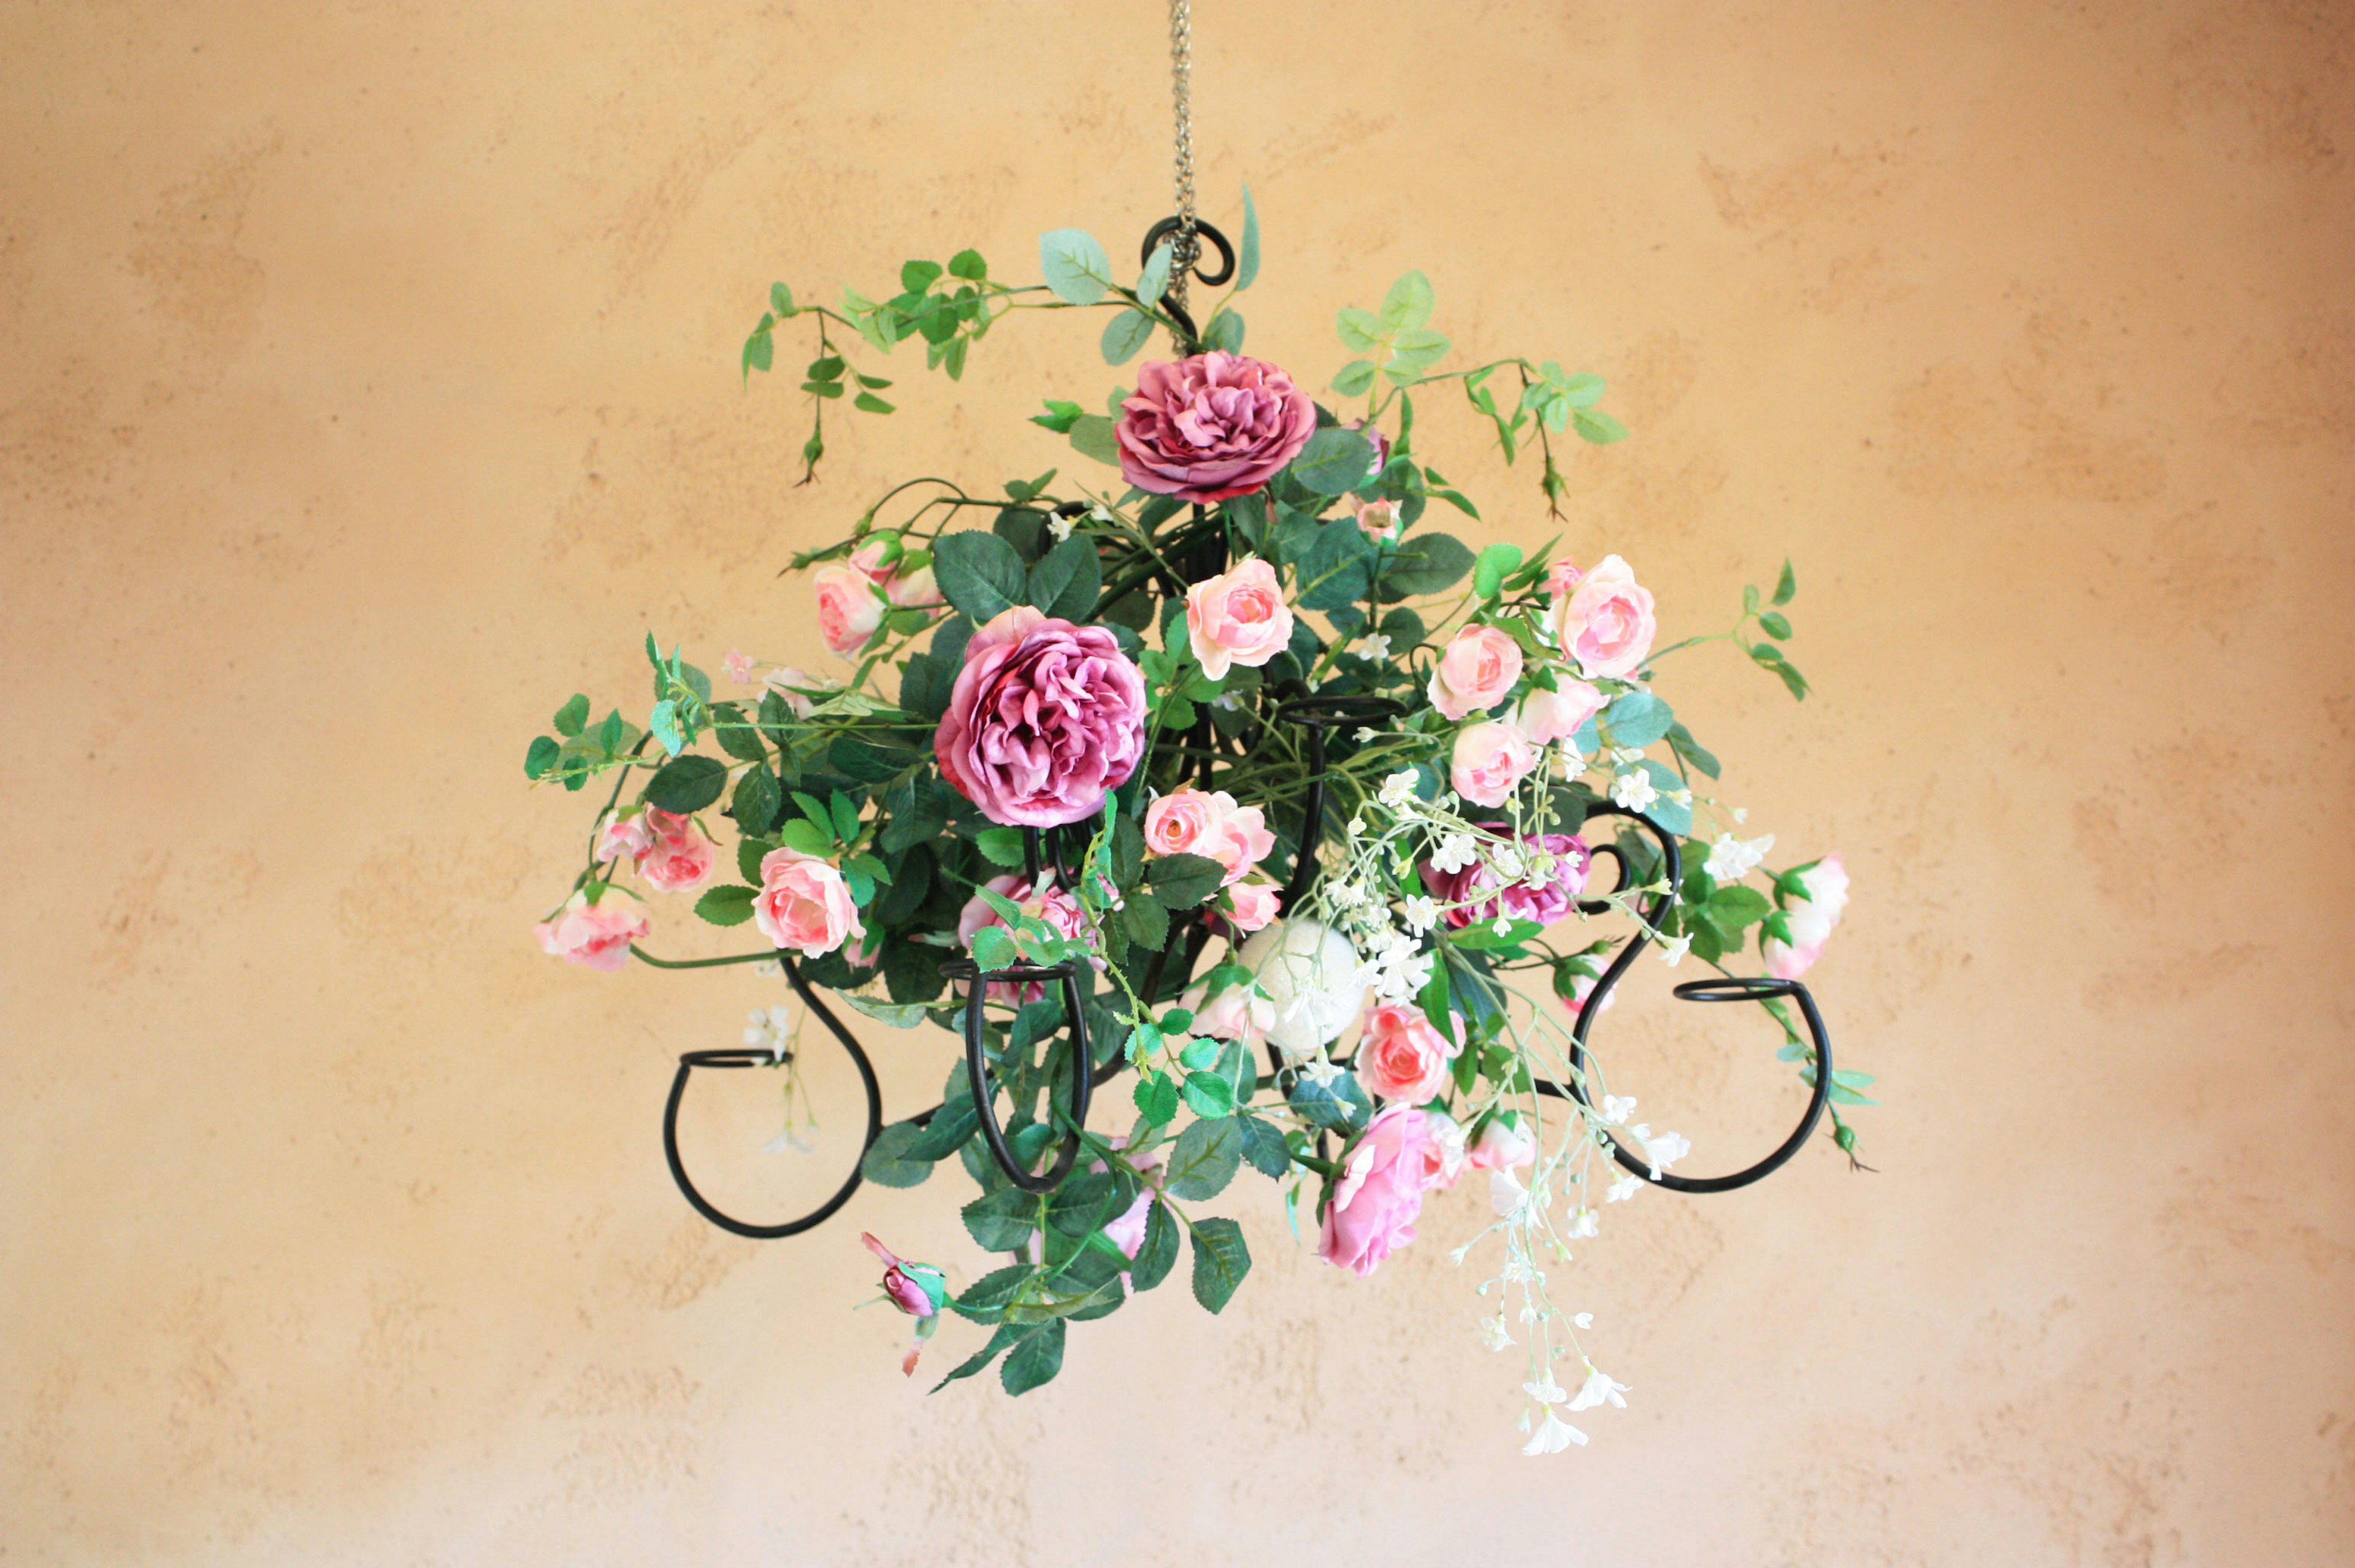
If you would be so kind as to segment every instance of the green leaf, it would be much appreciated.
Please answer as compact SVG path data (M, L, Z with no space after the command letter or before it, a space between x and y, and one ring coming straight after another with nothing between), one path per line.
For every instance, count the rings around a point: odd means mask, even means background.
M1117 467L1120 464L1120 450L1116 439L1114 420L1105 415L1083 415L1073 422L1069 431L1069 437L1071 446L1082 454L1096 461Z
M1352 307L1344 307L1337 315L1337 333L1344 347L1353 354L1371 354L1379 347L1383 333L1382 323L1373 313Z
M1777 611L1768 610L1759 615L1760 626L1766 635L1782 640L1789 640L1793 635L1793 629L1787 617Z
M1230 1184L1241 1165L1245 1134L1231 1115L1190 1123L1176 1142L1169 1158L1164 1188L1173 1197L1190 1202L1213 1198Z
M1787 558L1783 565L1778 583L1772 598L1772 603L1778 607L1787 604L1795 597L1796 589L1795 571L1791 561Z
M1045 400L1046 413L1031 416L1029 421L1059 433L1067 433L1086 412L1082 405L1066 400Z
M775 776L764 768L756 766L748 770L740 778L730 804L740 831L756 837L765 835L773 825L782 805L782 791Z
M682 732L678 720L678 705L675 700L666 699L655 703L650 712L648 725L649 731L670 755L676 757L683 751L686 738Z
M860 1170L865 1179L886 1187L909 1188L923 1183L933 1172L933 1162L911 1157L909 1150L924 1131L911 1122L900 1122L886 1127L860 1160Z
M1452 342L1446 336L1429 328L1411 328L1398 333L1390 340L1391 358L1383 372L1402 386L1416 380L1423 371L1450 352Z
M1678 804L1668 798L1671 792L1683 792L1687 787L1673 769L1659 762L1646 759L1641 764L1660 794L1644 814L1668 832L1681 836L1691 832L1692 812L1689 804Z
M982 282L987 278L987 263L976 250L968 248L956 253L948 263L948 272L954 277L970 282Z
M1572 413L1572 422L1578 435L1589 443L1606 444L1625 440L1629 433L1626 427L1614 416L1598 410L1578 409Z
M1346 397L1357 397L1364 394L1372 387L1377 372L1376 364L1370 359L1359 358L1349 361L1336 375L1331 383L1332 389Z
M964 1082L964 1071L962 1065L952 1070L952 1081L956 1092L944 1096L943 1103L922 1129L921 1137L910 1143L907 1157L936 1160L944 1158L963 1148L979 1129L978 1112Z
M935 581L946 600L977 626L1023 602L1027 577L1019 554L1011 544L993 532L970 530L943 535L934 544Z
M1698 742L1684 724L1678 722L1670 726L1668 738L1674 752L1696 771L1713 780L1721 776L1721 766L1717 757Z
M1235 1122L1243 1134L1243 1158L1254 1168L1273 1179L1280 1179L1291 1170L1292 1159L1282 1132L1266 1121L1247 1115L1239 1116Z
M1252 286L1259 272L1261 261L1261 233L1254 203L1247 185L1243 188L1244 221L1238 258L1235 288L1239 293Z
M1027 586L1028 603L1051 616L1082 624L1090 620L1102 587L1101 564L1093 539L1077 533L1054 547L1029 571Z
M986 1252L1012 1252L1025 1245L1034 1228L1039 1202L1036 1197L1017 1188L1009 1187L966 1203L961 1212L969 1233Z
M1165 909L1180 910L1195 908L1218 891L1226 874L1220 862L1198 855L1181 854L1160 858L1147 863L1145 880Z
M826 753L834 770L858 783L884 784L921 760L922 754L902 747L880 745L854 735L838 735Z
M1491 951L1513 947L1528 942L1541 933L1544 928L1539 922L1525 920L1510 920L1506 935L1498 935L1491 923L1485 923L1451 934L1448 942L1456 948L1470 951Z
M779 825L777 834L782 845L802 854L829 859L837 846L827 832L810 821L803 818L791 818Z
M1190 1070L1207 1069L1215 1062L1221 1050L1220 1042L1212 1037L1190 1039L1186 1046L1178 1055L1180 1065Z
M1067 1332L1067 1324L1059 1317L1033 1330L1015 1346L1000 1367L1001 1384L1008 1394L1017 1397L1054 1379L1061 1369Z
M1139 891L1127 895L1121 912L1123 926L1134 942L1151 951L1158 951L1167 944L1169 917L1167 908L1153 893Z
M1411 537L1386 560L1380 586L1384 602L1438 594L1455 585L1472 568L1476 560L1472 550L1452 536L1442 533L1419 533Z
M943 268L938 263L927 261L911 260L904 262L900 274L903 291L910 293L922 293L929 290L932 283L943 275Z
M1149 340L1156 324L1152 316L1133 307L1115 315L1107 324L1102 336L1101 350L1107 364L1116 366L1127 363Z
M577 693L558 710L553 719L553 725L560 735L570 738L581 735L584 730L591 709L589 699L583 694Z
M1009 869L1020 869L1027 859L1023 831L1015 827L1000 827L986 829L975 837L975 847L995 864Z
M1158 302L1166 292L1175 255L1175 240L1164 240L1147 259L1134 292L1139 299L1149 304Z
M1373 445L1360 433L1336 426L1321 430L1313 435L1291 465L1292 475L1305 487L1320 496L1340 496L1360 487L1368 480L1375 454Z
M751 887L724 884L709 888L699 898L695 907L696 913L707 923L724 927L743 924L751 919L758 890Z
M1629 691L1613 701L1600 718L1613 745L1631 749L1647 746L1666 737L1675 722L1674 712L1668 703L1646 691Z
M1217 1217L1197 1221L1193 1227L1193 1259L1192 1285L1197 1301L1214 1315L1223 1308L1250 1271L1252 1261L1238 1222L1230 1218Z
M1222 306L1212 317L1202 332L1204 347L1238 355L1243 347L1246 330L1245 319L1231 308Z
M718 800L726 784L728 765L719 759L700 754L676 757L656 772L645 788L644 798L650 804L667 812L685 815L702 810Z
M1040 241L1040 263L1046 285L1060 298L1071 304L1085 306L1097 303L1113 283L1109 259L1100 243L1083 230L1066 229L1043 233Z
M534 738L527 750L525 770L527 779L536 780L544 775L556 763L563 748L553 737L542 735Z
M1145 1237L1129 1268L1131 1286L1139 1292L1153 1289L1162 1283L1174 1266L1179 1249L1179 1231L1164 1204L1156 1200L1148 1208Z
M1395 282L1385 299L1380 313L1382 326L1392 333L1423 326L1428 319L1435 302L1434 293L1427 278L1418 270L1404 274Z
M1167 1073L1156 1072L1140 1078L1133 1092L1133 1097L1142 1117L1151 1125L1164 1125L1175 1119L1179 1104L1180 1092L1176 1082Z
M978 967L985 972L996 972L1012 966L1019 958L1019 951L1011 934L1002 926L986 926L975 932L970 944L972 955Z
M1773 907L1765 895L1750 887L1737 884L1716 888L1707 903L1709 917L1729 935L1734 935L1749 925L1764 919Z
M888 414L895 411L894 405L867 391L861 390L854 400L854 406L861 411L879 414Z
M1518 547L1508 543L1492 543L1482 549L1476 560L1474 571L1475 591L1483 599L1495 599L1501 594L1505 576L1521 564L1522 552Z
M896 1004L853 993L840 993L841 998L860 1012L895 1029L911 1029L926 1022L926 1008L922 1004Z
M830 796L830 814L832 825L838 838L847 844L858 838L860 827L859 808L842 790L834 790Z
M1001 1323L985 1347L948 1373L931 1392L937 1392L950 1383L974 1375L985 1369L1004 1349L1021 1341L1029 1330L1011 1323Z
M741 362L741 374L746 380L753 370L767 372L773 367L774 347L772 334L764 329L756 331L748 336L742 347Z
M1181 1086L1185 1105L1203 1120L1194 1125L1215 1125L1221 1119L1231 1116L1234 1108L1233 1085L1226 1077L1212 1072L1199 1071L1187 1072Z
M1295 1083L1289 1095L1290 1104L1305 1117L1317 1125L1346 1134L1363 1128L1371 1115L1371 1102L1355 1075L1345 1070L1322 1084L1304 1075Z

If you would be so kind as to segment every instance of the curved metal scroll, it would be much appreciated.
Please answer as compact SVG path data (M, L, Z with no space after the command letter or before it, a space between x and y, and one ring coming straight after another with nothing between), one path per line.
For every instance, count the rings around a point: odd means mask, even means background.
M1795 1130L1769 1155L1745 1168L1720 1177L1694 1178L1662 1172L1655 1176L1649 1162L1614 1138L1610 1148L1619 1166L1668 1189L1695 1194L1728 1191L1750 1185L1780 1168L1801 1148L1818 1125L1828 1102L1831 1065L1828 1030L1807 988L1797 981L1761 977L1732 977L1689 982L1674 987L1673 994L1682 1000L1721 1003L1788 997L1797 1002L1810 1034L1815 1052L1815 1079L1808 1105ZM1588 1035L1605 998L1649 942L1670 901L1663 892L1642 913L1643 927L1606 968L1581 1008L1572 1034L1571 1083L1566 1090L1550 1083L1538 1083L1539 1092L1592 1107L1585 1082ZM1649 834L1660 848L1669 887L1681 884L1681 860L1675 838L1646 816L1607 803L1591 804L1587 816L1627 817ZM1626 856L1614 844L1593 846L1593 853L1611 857L1618 872L1614 895L1625 891L1632 880ZM1606 899L1581 901L1582 912L1599 914L1611 907Z
M1220 266L1215 272L1204 271L1198 263L1193 267L1194 279L1209 287L1221 286L1236 274L1236 251L1223 234L1212 225L1197 218L1191 226L1198 240L1208 239L1220 253ZM1142 246L1141 264L1149 263L1156 249L1165 240L1181 236L1186 224L1180 218L1174 216L1159 220L1148 230ZM1165 293L1157 305L1182 326L1186 339L1198 344L1200 336L1189 313Z
M997 1163L1017 1187L1035 1194L1049 1191L1060 1185L1074 1167L1084 1142L1082 1133L1093 1087L1083 1007L1077 976L1078 959L1050 965L1018 964L1002 969L983 971L969 958L944 962L940 968L953 982L967 982L964 1010L965 1052L969 1088L982 1131ZM1071 1091L1066 1116L1070 1127L1054 1164L1042 1175L1027 1170L1010 1148L995 1110L995 1092L986 1060L984 1003L991 982L1038 982L1051 979L1059 982L1063 995L1071 1056Z
M741 1048L683 1052L668 1097L663 1123L664 1147L673 1179L692 1207L708 1221L733 1233L754 1239L776 1239L797 1234L817 1226L840 1210L856 1191L863 1178L858 1162L841 1188L819 1208L798 1219L767 1226L741 1221L721 1211L698 1191L686 1171L677 1143L677 1122L689 1078L697 1068L734 1069L780 1065L779 1059L764 1051ZM822 1021L849 1054L861 1077L867 1103L867 1125L859 1159L879 1136L882 1125L880 1088L873 1066L859 1044L804 979L792 957L781 950L779 957L791 984L813 1014Z

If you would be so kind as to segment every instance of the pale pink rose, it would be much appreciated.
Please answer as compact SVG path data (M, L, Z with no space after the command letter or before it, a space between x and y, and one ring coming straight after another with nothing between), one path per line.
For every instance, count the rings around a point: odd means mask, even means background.
M584 893L574 893L555 920L538 924L536 933L545 953L610 973L626 966L632 943L650 933L650 923L639 913L626 895L609 890L598 903L590 905Z
M1397 503L1385 499L1377 499L1361 503L1356 507L1355 516L1359 527L1367 537L1379 542L1393 542L1403 533Z
M1114 432L1124 476L1138 489L1207 505L1260 490L1305 446L1316 430L1316 406L1282 368L1256 359L1215 350L1175 362L1148 362L1140 368L1136 391L1124 401Z
M1574 974L1572 978L1572 995L1561 999L1565 1008L1574 1019L1581 1017L1599 983L1599 976L1583 974ZM1598 1013L1610 1010L1617 1004L1616 989L1605 995Z
M1140 1190L1128 1210L1102 1227L1103 1232L1120 1251L1124 1257L1133 1262L1141 1250L1146 1236L1151 1209L1158 1195L1147 1189Z
M1261 807L1237 805L1225 792L1216 792L1214 798L1225 805L1212 824L1207 841L1196 852L1218 861L1226 870L1222 885L1236 885L1273 849L1274 837L1265 827Z
M1294 613L1286 603L1274 569L1264 560L1251 557L1228 571L1189 587L1187 596L1187 624L1190 646L1208 677L1222 680L1233 664L1258 668L1287 647L1294 627Z
M849 889L839 870L826 860L782 847L765 855L761 863L762 888L753 900L753 919L759 930L778 948L794 948L808 958L819 957L840 947L847 938L867 934Z
M751 656L732 648L721 660L723 673L734 685L746 686L755 684L754 667L755 662Z
M1526 736L1511 723L1490 720L1472 725L1458 732L1452 753L1451 781L1457 793L1469 801L1489 807L1501 806L1519 782L1535 766L1536 753Z
M1101 625L1080 626L1024 605L1006 610L973 634L935 735L935 753L944 780L977 805L993 822L1049 827L1085 820L1101 810L1106 792L1126 782L1144 754L1146 700L1142 672L1122 651L1114 632Z
M797 719L809 719L815 706L813 699L805 694L805 688L830 687L833 682L814 677L794 667L780 667L770 671L763 679L764 687L779 695Z
M1778 979L1796 980L1817 962L1849 899L1849 880L1840 855L1836 851L1799 875L1810 896L1788 900L1784 914L1793 939L1787 944L1768 936L1762 944L1767 974Z
M1535 746L1570 739L1607 704L1607 699L1594 686L1564 675L1556 675L1559 690L1533 688L1517 707L1510 720Z
M1589 677L1624 677L1640 667L1650 650L1657 633L1653 595L1636 583L1631 568L1614 553L1583 574L1568 592L1555 599L1549 614L1560 648Z
M1268 1030L1275 1022L1273 1002L1251 985L1236 984L1222 988L1216 997L1206 999L1199 985L1188 992L1180 1004L1195 1015L1190 1032L1203 1038L1242 1041L1255 1048L1263 1043Z
M1357 1078L1371 1092L1388 1100L1420 1104L1437 1097L1448 1081L1450 1064L1460 1052L1460 1045L1436 1030L1418 1005L1388 1003L1376 1006L1366 1016L1355 1061Z
M608 821L600 832L596 855L601 861L625 858L634 863L645 855L653 841L652 832L644 811L626 817L617 817Z
M1087 918L1071 894L1054 886L1051 872L1042 878L1042 889L1036 891L1018 874L1009 873L993 879L985 885L988 891L1008 898L1026 913L1039 917L1062 935L1082 938L1087 936ZM977 893L961 910L957 930L959 943L970 953L975 936L985 928L1007 924L1001 913ZM1040 982L992 982L989 987L990 999L1024 1003L1042 998L1046 991Z
M880 624L890 606L885 596L864 573L850 566L836 564L821 568L814 576L820 634L829 651L846 657L858 653Z
M943 603L930 562L910 572L902 563L910 553L897 533L873 535L850 556L848 563L884 592L891 606L928 608Z
M1518 679L1524 666L1519 645L1504 631L1485 624L1468 624L1458 632L1433 670L1428 686L1429 699L1447 719L1459 720L1476 711L1485 711L1500 702Z
M1413 1241L1424 1189L1431 1130L1426 1115L1415 1106L1399 1104L1380 1112L1343 1158L1343 1169L1323 1222L1317 1252L1331 1264L1351 1268L1360 1278L1369 1275L1394 1250Z
M695 891L711 879L716 867L717 845L698 829L693 818L649 807L643 815L652 831L652 840L638 867L649 884L662 891L678 892Z
M1425 1113L1430 1139L1424 1152L1423 1185L1427 1190L1433 1188L1451 1189L1469 1162L1464 1129L1454 1118L1443 1111L1433 1107Z
M1508 1169L1533 1164L1537 1152L1535 1139L1522 1113L1508 1110L1496 1113L1483 1126L1480 1136L1468 1151L1468 1162L1475 1168Z
M1282 893L1273 882L1260 879L1251 879L1231 885L1226 890L1231 907L1228 919L1238 930L1248 933L1263 929L1273 922L1281 912Z
M1550 597L1565 594L1573 590L1584 575L1570 558L1557 558L1553 563L1549 576L1542 585L1543 592Z
M1233 805L1232 797L1220 791L1215 794L1188 785L1156 798L1147 808L1143 829L1146 850L1151 855L1207 854L1206 845L1223 811Z

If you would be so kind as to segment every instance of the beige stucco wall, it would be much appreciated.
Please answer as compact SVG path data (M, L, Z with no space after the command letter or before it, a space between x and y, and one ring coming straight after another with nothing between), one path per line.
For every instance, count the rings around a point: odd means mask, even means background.
M527 935L579 848L580 801L524 788L523 742L571 689L641 703L640 634L815 661L805 590L773 573L908 474L996 483L1074 460L1021 418L1043 393L1102 396L1093 323L1028 319L986 342L962 388L900 365L901 413L838 428L822 483L794 487L804 411L782 380L740 389L732 355L772 277L822 293L970 242L1018 275L1041 229L1080 223L1122 248L1166 207L1166 75L1156 5L26 5L0 12L0 571L6 585L0 832L0 1559L10 1564L1437 1563L2320 1564L2355 1558L2348 955L2355 211L2349 10L2272 5L1200 5L1198 139L1210 216L1257 192L1271 260L1247 306L1253 349L1321 379L1337 361L1329 313L1422 266L1459 342L1604 372L1636 439L1575 458L1569 548L1635 560L1677 635L1721 624L1740 589L1796 555L1804 707L1729 657L1679 655L1678 701L1762 825L1802 850L1844 849L1858 892L1819 984L1846 1060L1882 1075L1860 1177L1821 1146L1761 1189L1711 1200L1647 1194L1569 1273L1635 1405L1561 1460L1518 1457L1510 1371L1477 1348L1469 1277L1444 1258L1481 1196L1439 1201L1416 1248L1363 1284L1293 1250L1255 1181L1233 1189L1260 1267L1222 1319L1170 1289L1076 1335L1062 1381L1016 1404L974 1383L931 1399L901 1380L858 1229L967 1265L947 1186L868 1194L821 1233L756 1245L701 1225L670 1189L655 1134L675 1051L731 1042L761 981L592 975L540 957ZM1768 1136L1794 1098L1759 1036L1673 1013L1652 964L1604 1043L1709 1169ZM1491 537L1543 538L1533 474L1505 471L1459 410L1430 408L1422 443L1486 503ZM876 1031L895 1113L930 1103L949 1043ZM730 1189L748 1208L816 1190L811 1176ZM666 912L674 950L721 951ZM840 1127L846 1073L815 1074Z

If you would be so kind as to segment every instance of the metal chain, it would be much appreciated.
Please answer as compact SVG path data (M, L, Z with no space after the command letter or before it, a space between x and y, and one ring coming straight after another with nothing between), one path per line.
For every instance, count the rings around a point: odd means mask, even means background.
M1188 289L1191 271L1199 253L1196 223L1193 155L1190 118L1190 0L1170 0L1170 38L1175 132L1174 180L1179 228L1176 238L1168 294L1180 310L1188 309Z

